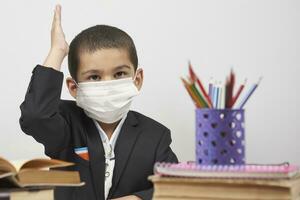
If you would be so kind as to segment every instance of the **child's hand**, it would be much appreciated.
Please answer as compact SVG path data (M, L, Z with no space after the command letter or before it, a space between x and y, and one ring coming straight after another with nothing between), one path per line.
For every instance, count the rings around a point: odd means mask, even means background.
M57 70L60 70L63 60L68 53L69 49L69 46L65 39L65 37L61 24L61 7L60 5L56 5L54 12L53 23L52 21L51 38L51 48L49 53L43 65L47 67L49 67L53 68Z
M61 22L61 7L60 5L56 5L54 12L53 23L52 21L51 38L51 49L56 51L60 51L66 56L68 53L69 47L67 42L66 42L64 33L62 29Z

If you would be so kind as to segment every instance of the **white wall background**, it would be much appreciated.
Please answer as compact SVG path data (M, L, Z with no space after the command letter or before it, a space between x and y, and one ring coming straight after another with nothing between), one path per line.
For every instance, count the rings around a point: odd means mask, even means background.
M50 29L54 5L60 2L63 8L63 26L68 42L83 29L96 24L110 24L125 30L132 36L136 44L140 61L140 66L144 68L145 80L142 94L137 98L134 104L135 109L161 122L171 129L173 140L172 147L182 161L194 159L194 107L178 77L187 75L187 59L191 60L198 74L207 84L210 76L223 80L233 65L238 77L238 82L242 82L247 76L249 84L256 81L260 75L264 76L263 82L246 107L246 132L247 158L248 162L263 163L289 161L300 165L300 150L299 146L300 132L300 86L299 82L300 62L300 1L296 0L172 0L155 0L148 1L134 0L121 1L113 0L60 1L42 0L31 0L23 1L12 0L1 2L0 22L1 26L0 47L1 58L0 99L0 155L10 159L24 159L43 155L43 147L21 131L18 122L20 114L19 106L24 97L33 67L38 63L42 63L47 54L50 44ZM62 98L70 98L64 84ZM66 62L63 62L63 72L68 75Z

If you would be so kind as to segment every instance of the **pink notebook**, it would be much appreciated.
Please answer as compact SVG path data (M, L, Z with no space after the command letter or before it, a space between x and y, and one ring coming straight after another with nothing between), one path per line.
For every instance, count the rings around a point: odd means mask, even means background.
M299 175L299 166L294 165L290 165L286 163L275 165L259 165L255 164L239 165L198 165L194 163L180 163L176 164L166 163L156 163L154 167L154 172L159 175L166 176L188 177L209 178L243 178L266 179L277 179L281 178L286 179L295 177Z

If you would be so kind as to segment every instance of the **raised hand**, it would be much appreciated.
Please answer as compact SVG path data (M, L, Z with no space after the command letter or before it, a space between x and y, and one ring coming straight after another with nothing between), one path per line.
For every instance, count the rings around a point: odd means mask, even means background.
M48 55L43 65L47 67L50 67L55 69L59 71L61 67L63 60L68 53L69 49L69 46L65 39L65 36L62 28L61 21L61 8L60 4L55 6L54 14L51 31L51 47Z
M67 41L66 43L65 37L61 24L61 7L60 5L56 5L54 12L53 23L52 21L51 38L51 49L59 50L63 52L66 56L68 53L69 47Z

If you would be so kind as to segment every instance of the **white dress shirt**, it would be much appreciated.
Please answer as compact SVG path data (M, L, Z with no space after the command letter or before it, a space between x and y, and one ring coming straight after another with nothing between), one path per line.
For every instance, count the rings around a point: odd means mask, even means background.
M114 131L110 139L108 137L104 130L101 127L97 121L93 119L94 122L99 132L103 145L103 146L105 153L105 166L106 164L105 171L105 183L104 185L105 199L107 199L109 192L110 189L112 185L113 170L114 170L115 163L115 159L114 148L118 137L120 133L120 131L127 116L127 115L124 117L123 117Z

